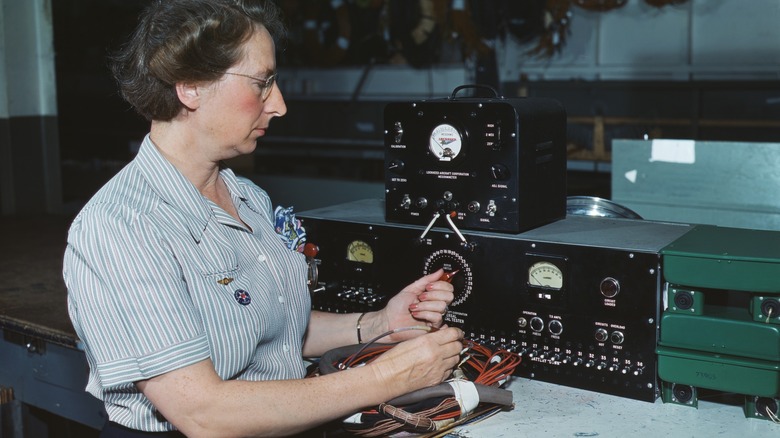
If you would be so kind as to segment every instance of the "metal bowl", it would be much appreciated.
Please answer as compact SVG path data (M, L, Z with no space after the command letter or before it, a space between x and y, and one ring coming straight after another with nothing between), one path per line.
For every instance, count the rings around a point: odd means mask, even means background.
M579 215L614 218L635 219L643 219L640 215L628 208L609 200L597 197L585 196L569 196L567 199L567 215Z

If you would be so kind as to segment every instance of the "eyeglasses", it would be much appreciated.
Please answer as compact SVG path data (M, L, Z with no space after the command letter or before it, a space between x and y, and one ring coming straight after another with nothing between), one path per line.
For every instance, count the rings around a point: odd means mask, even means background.
M261 79L256 77L244 74L238 73L226 72L223 74L230 75L239 76L249 78L255 80L260 88L261 92L262 100L266 101L269 96L274 85L277 77L277 73L273 73L272 75L265 79Z

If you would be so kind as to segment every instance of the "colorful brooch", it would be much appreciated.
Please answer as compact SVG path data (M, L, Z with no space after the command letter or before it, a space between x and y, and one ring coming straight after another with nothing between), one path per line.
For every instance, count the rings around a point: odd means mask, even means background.
M302 226L301 221L296 218L293 212L293 207L284 208L278 205L274 211L275 219L275 230L281 237L283 241L288 248L299 252L303 252L303 248L306 241L306 234L305 230Z

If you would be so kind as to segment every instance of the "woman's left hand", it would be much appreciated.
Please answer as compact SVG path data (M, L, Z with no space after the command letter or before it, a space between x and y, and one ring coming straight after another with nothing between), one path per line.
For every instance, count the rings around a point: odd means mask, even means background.
M422 325L435 328L442 327L449 305L454 299L454 287L447 281L440 280L445 272L441 269L433 273L424 276L407 286L396 295L390 299L385 308L378 312L376 322L384 322L386 330L412 326L418 326ZM395 342L411 338L425 333L419 330L411 330L396 333L384 339L379 340L379 342Z

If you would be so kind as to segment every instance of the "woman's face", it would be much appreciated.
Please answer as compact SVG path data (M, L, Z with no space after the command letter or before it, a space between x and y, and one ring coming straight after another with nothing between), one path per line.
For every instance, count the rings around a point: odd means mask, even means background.
M202 129L201 135L209 140L207 144L218 146L216 161L254 152L257 139L266 134L271 118L283 116L286 112L286 106L282 94L275 82L271 86L264 100L261 80L265 80L276 72L275 49L273 40L265 28L259 28L243 46L244 55L237 64L229 68L224 76L215 82L204 87L200 106L198 110Z

